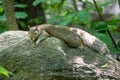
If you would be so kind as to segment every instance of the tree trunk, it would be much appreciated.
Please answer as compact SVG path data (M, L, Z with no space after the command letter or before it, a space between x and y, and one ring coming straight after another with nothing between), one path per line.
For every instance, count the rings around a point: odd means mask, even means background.
M2 0L3 4L3 6L7 20L8 29L11 30L18 30L18 27L17 22L15 16L14 8L13 4L13 0Z

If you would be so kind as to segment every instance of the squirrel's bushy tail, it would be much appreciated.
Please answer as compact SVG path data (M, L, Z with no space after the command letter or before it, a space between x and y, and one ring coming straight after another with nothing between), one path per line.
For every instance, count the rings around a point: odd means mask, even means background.
M102 55L106 55L107 53L111 53L110 52L106 44L94 36L90 34L85 31L78 29L77 28L77 33L82 40L84 44L85 45L91 48L92 49L96 50L98 52Z

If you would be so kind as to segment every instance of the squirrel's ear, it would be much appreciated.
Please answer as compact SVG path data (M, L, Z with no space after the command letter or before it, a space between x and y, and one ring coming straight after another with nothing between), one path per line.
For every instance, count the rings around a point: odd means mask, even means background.
M28 28L30 31L30 26L28 24Z
M39 29L38 25L37 27L36 25L35 30L37 30L38 32Z

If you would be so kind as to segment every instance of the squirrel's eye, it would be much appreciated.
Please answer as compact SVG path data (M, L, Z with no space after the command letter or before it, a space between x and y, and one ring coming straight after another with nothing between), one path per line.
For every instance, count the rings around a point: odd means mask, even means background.
M37 31L35 31L35 35L37 35Z

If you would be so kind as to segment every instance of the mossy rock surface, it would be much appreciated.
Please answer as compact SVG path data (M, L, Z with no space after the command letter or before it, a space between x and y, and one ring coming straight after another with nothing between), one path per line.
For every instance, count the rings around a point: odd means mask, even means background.
M32 43L29 39L27 33L28 32L20 31L9 31L0 35L0 64L13 73L15 75L10 75L10 77L8 78L2 75L0 75L0 80L73 80L77 79L84 80L95 80L108 79L119 80L120 78L120 63L115 60L111 58L111 59L108 58L103 56L89 48L85 46L85 51L82 52L78 49L69 47L64 41L54 37L49 37L41 42L37 46Z

